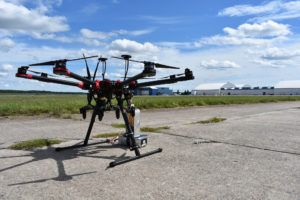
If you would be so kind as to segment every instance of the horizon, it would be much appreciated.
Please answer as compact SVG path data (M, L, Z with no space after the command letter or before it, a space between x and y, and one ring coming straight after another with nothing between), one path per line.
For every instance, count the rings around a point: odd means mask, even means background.
M282 0L260 1L256 0L249 2L238 0L227 2L221 2L216 0L201 2L193 0L188 3L177 0L173 1L141 1L109 0L105 1L87 0L84 5L80 1L62 0L41 0L37 1L21 0L0 0L0 90L41 90L67 92L77 92L81 90L76 88L16 78L15 73L19 66L56 59L80 57L84 52L86 56L99 55L110 57L128 53L136 60L149 60L169 65L181 67L181 70L157 70L157 78L173 74L182 73L185 67L189 67L194 72L195 80L184 83L179 83L172 85L162 85L170 88L174 91L192 90L201 84L226 82L228 81L240 84L249 84L253 86L273 86L282 81L288 81L292 84L296 84L300 79L300 36L300 0ZM122 76L124 71L123 62L115 59L108 59L108 77L114 79ZM69 69L85 76L84 62L69 62ZM129 70L129 76L142 70L142 65L131 63ZM52 67L35 67L34 70L51 73ZM95 68L95 60L89 60L90 68Z

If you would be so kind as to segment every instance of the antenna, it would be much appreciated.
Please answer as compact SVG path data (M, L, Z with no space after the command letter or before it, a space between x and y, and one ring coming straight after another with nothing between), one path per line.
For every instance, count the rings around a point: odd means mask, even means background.
M127 75L129 68L129 59L132 57L129 55L121 55L121 56L125 61L125 68L124 81L126 80Z
M90 72L86 58L83 52L83 57L85 61L87 73L88 79L91 79L91 75Z

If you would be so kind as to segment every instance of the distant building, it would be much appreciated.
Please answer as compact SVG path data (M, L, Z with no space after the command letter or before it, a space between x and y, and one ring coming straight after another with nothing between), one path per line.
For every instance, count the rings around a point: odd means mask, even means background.
M201 84L196 87L195 90L192 90L192 94L195 95L204 95L204 96L206 95L211 96L220 95L220 92L221 88L224 88L224 85L227 83L209 83L207 84Z
M149 95L153 96L158 95L172 95L173 93L173 91L167 87L157 87L151 86L153 87L147 87L139 88L135 90L134 89L134 94L137 95Z
M292 81L281 81L277 84L275 86L275 95L300 95L300 80L294 80Z
M230 82L224 83L215 83L201 84L196 87L192 92L193 95L205 95L209 96L224 95L300 95L300 80L295 80L297 81L282 81L278 83L275 87L271 87L265 86L261 87L257 86L253 87L252 86L247 84L245 85L236 85Z

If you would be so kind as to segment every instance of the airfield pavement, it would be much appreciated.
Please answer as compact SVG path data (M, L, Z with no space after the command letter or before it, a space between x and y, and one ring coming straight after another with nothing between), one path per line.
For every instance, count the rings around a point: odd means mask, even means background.
M0 118L0 199L140 199L273 199L300 199L300 102L285 102L283 103L200 107L141 111L141 120L142 126L170 126L170 130L163 130L164 133L149 133L149 145L140 151L145 152L159 147L163 147L163 152L122 165L107 169L108 164L115 159L132 155L133 152L107 144L92 146L80 149L55 152L53 147L22 151L11 150L7 149L9 145L19 141L44 137L62 139L66 141L58 146L74 144L84 137L89 122L77 119L61 119L42 117L26 117ZM102 122L96 122L93 134L120 130L111 127L110 123L122 121L114 119L114 113L106 113ZM190 124L193 122L210 118L215 116L227 118L223 122L212 124Z

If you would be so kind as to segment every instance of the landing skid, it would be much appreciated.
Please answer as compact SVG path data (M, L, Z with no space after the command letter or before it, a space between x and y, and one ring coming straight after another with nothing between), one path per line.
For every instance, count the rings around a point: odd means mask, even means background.
M135 152L135 156L121 160L117 160L110 163L108 167L113 167L132 161L145 157L158 153L162 152L162 148L159 148L155 150L141 154L139 150L139 145L137 145L135 140L134 133L129 123L127 115L123 108L123 106L121 100L118 101L119 105L119 108L122 114L125 124L127 133L126 136L129 140L128 147L130 150ZM97 105L94 107L91 119L86 135L85 139L82 144L79 144L71 146L63 147L59 147L54 150L59 151L61 151L71 149L80 148L93 145L108 143L110 143L109 139L102 141L94 143L88 143L91 132L97 115L102 115L103 111L101 111L101 105Z

